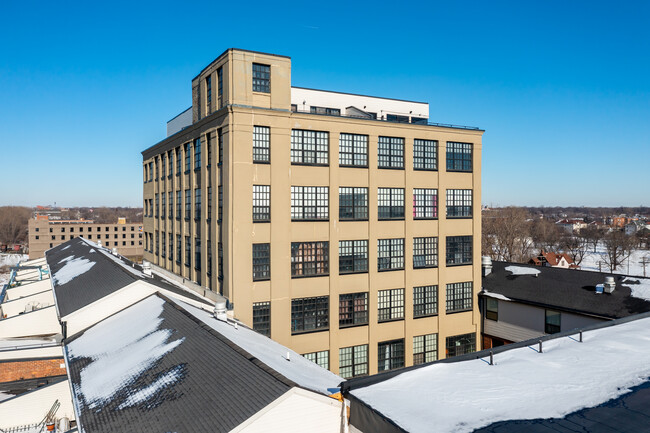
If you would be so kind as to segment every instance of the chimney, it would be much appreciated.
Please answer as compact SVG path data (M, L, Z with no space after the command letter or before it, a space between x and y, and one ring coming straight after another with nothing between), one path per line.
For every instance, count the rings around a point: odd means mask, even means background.
M487 276L488 275L492 272L492 261L490 257L488 256L483 256L481 260L482 266L482 273L483 277Z
M605 276L604 291L606 293L612 293L615 289L616 283L615 285L615 280L613 276L607 276L606 278Z
M146 275L144 276L152 277L152 275L151 264L147 261L143 261L142 267L143 269L143 273Z

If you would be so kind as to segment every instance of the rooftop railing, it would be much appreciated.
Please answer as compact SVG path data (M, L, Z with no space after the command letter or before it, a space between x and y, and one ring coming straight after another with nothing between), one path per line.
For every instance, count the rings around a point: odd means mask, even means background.
M442 123L430 122L426 119L417 118L418 120L409 122L408 120L390 119L385 116L378 117L357 115L352 115L344 114L335 112L321 113L303 109L292 108L292 112L296 113L316 115L320 116L339 117L386 122L393 123L401 123L417 125L422 125L439 127L459 129L481 131L479 127L459 125ZM402 117L408 117L408 116L399 116Z

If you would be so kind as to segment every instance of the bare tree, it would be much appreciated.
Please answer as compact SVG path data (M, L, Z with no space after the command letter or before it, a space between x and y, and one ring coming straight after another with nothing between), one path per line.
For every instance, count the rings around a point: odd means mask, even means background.
M562 234L555 223L547 219L535 219L532 223L530 229L531 238L536 248L542 250L550 252L557 252L559 248Z
M576 265L580 265L587 251L588 246L587 244L587 240L583 237L572 235L567 233L567 234L563 236L560 242L560 246L563 252L569 255L573 260Z
M604 230L600 229L594 225L590 225L580 230L579 235L586 239L587 243L593 247L593 252L595 253L599 242L602 240L605 235Z
M618 266L622 265L625 259L629 257L635 246L635 242L632 236L627 236L623 231L614 231L607 234L604 239L605 249L606 247L606 253L603 257L605 262L609 267L612 272L616 270Z
M0 207L0 243L15 244L26 243L27 239L27 234L28 220L31 215L31 209L26 207L8 206L4 207Z
M495 211L493 217L483 219L483 228L484 238L488 237L491 247L485 250L493 259L498 260L519 262L526 261L530 257L532 246L532 241L530 237L530 224L528 220L529 214L524 208L508 207Z

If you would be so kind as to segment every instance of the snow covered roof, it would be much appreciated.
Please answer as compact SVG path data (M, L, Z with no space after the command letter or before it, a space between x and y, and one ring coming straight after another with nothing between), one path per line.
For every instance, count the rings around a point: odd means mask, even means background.
M577 337L566 333L544 338L542 354L537 351L537 339L494 349L494 365L490 365L488 351L477 352L474 359L454 362L454 358L389 374L351 380L342 385L352 401L351 423L363 431L406 431L415 433L432 431L432 426L439 432L470 432L483 427L509 420L535 420L535 426L543 419L561 418L586 408L593 408L631 392L644 402L630 407L624 421L633 427L622 429L626 431L640 431L647 428L647 420L650 415L650 365L647 361L650 356L650 313L604 323L584 332L582 344ZM607 416L603 413L591 419L591 427L579 431L620 431L612 419L605 426L597 422ZM487 431L552 431L543 429L523 428L518 423L506 426L502 423ZM552 420L552 424L557 426L558 420Z
M590 315L610 319L615 319L650 311L650 279L615 275L616 289L610 294L596 294L596 284L604 284L607 274L596 272L518 264L496 261L492 262L492 272L481 280L484 291L491 293L492 298L496 294L504 296L510 300L564 311Z
M144 276L141 267L123 258L114 256L104 249L99 247L95 244L82 238L75 238L47 251L46 258L50 269L57 307L60 317L64 317L113 293L136 281L142 280L170 291L200 302L208 302L192 292L180 288L176 285L158 277L148 278Z
M128 431L130 426L137 425L140 431L227 432L242 424L295 386L294 382L247 350L258 343L251 331L239 326L237 339L224 336L225 330L203 321L201 310L156 293L89 328L66 342L66 355L78 418L83 431L93 431L101 427L101 431ZM301 364L293 361L290 366L298 371ZM338 376L334 376L332 387L337 385ZM309 370L316 379L320 376L314 371ZM266 339L269 347L272 340Z

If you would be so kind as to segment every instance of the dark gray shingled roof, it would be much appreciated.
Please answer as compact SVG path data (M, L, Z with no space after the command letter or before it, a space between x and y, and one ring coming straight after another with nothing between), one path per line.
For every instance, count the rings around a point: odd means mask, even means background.
M157 329L170 333L166 343L182 342L155 362L146 370L131 379L125 380L106 404L90 407L83 393L83 381L89 379L81 374L84 368L107 354L91 359L84 357L75 357L74 343L95 328L103 326L101 333L109 339L114 328L107 319L99 323L66 341L66 355L69 367L69 375L74 392L73 396L83 430L87 432L124 432L128 431L159 432L228 432L255 414L296 385L277 373L200 321L182 308L161 295L155 294L113 316L117 321L128 316L130 310L155 298L163 300L162 311L158 317L162 319ZM139 404L120 408L126 399L148 387L164 374L171 371L180 371L180 379L160 389Z
M80 238L75 238L46 251L46 259L50 269L50 274L53 279L53 284L57 306L60 317L64 317L111 294L140 279L169 291L200 302L206 302L205 300L172 284L166 282L158 277L148 278L138 277L137 273L141 273L142 268L123 258L107 257L108 251L100 252L97 247ZM69 257L86 259L95 263L92 268L92 272L86 272L63 284L58 283L53 277L68 262L64 259ZM133 269L136 273L132 273L118 264L116 260Z
M606 276L611 275L604 273L527 265L494 261L492 273L482 279L482 285L484 290L502 295L519 302L553 308L566 311L587 314L605 318L614 319L650 311L650 302L642 299L631 296L630 281L623 283L626 276L622 275L615 275L616 287L613 293L595 294L595 285L604 283ZM514 275L504 269L509 266L533 268L539 270L538 276L526 275Z

